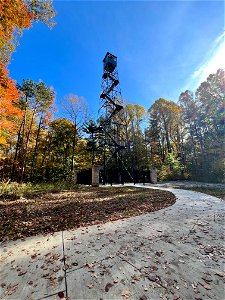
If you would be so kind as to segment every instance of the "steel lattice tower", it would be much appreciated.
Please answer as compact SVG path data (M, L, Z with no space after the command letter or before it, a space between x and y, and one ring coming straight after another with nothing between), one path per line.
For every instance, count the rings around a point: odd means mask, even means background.
M107 182L107 174L111 173L113 168L117 170L118 178L118 182L121 182L121 172L125 170L129 175L133 179L126 167L122 157L122 150L127 149L128 142L126 139L126 125L124 121L123 104L121 92L117 67L117 57L108 52L107 52L103 60L103 70L101 90L100 98L99 121L99 128L104 134L104 154L103 152L104 160L104 166L103 183Z

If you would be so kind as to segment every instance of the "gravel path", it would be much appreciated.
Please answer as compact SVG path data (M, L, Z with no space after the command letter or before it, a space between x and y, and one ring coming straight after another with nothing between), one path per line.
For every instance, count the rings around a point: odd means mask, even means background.
M213 188L217 188L224 189L225 191L225 184L223 183L208 183L204 182L190 181L163 181L165 182L160 182L156 184L158 185L152 185L150 186L161 187L171 188L176 187L200 187Z
M207 299L220 300L225 299L224 285L225 281L224 264L225 260L224 251L224 222L225 208L224 201L214 197L191 191L162 187L144 186L148 188L159 188L173 192L177 199L176 203L172 206L156 212L100 225L92 226L64 232L58 232L52 235L44 236L38 236L15 241L1 243L1 268L0 272L1 280L1 286L0 299L58 299L66 295L71 299L136 299L140 300L171 299L203 300Z

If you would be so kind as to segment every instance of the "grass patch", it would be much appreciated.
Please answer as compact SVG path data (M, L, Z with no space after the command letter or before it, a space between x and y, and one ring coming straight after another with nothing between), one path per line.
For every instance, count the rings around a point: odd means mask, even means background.
M175 187L177 188L186 190L190 190L203 193L225 200L225 190L220 188L215 187L211 188L207 187Z
M103 223L158 210L169 206L175 203L175 196L171 193L167 191L154 190L141 188L129 187L102 187L98 188L86 187L79 187L79 189L56 192L39 193L37 192L29 194L18 199L0 202L0 240L6 240L19 238L34 235L41 233L47 233L90 225Z
M73 190L79 188L79 185L76 185L70 182L63 181L51 183L40 183L36 184L32 183L20 183L14 182L7 181L3 182L0 182L0 197L3 201L8 200L15 200L21 197L31 196L35 194L50 192L59 192L63 190Z

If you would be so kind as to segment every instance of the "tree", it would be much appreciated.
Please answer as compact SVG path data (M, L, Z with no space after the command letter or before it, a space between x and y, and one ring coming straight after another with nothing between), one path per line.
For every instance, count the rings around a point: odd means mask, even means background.
M177 140L178 136L177 137L179 123L179 119L180 107L175 103L161 98L156 100L152 106L148 109L150 126L155 130L157 130L158 134L159 141L158 141L161 148L161 152L164 157L166 153L171 153L175 145L175 141Z
M14 81L8 78L8 73L6 69L0 69L0 144L7 145L15 134L17 130L19 122L22 116L22 112L18 105L18 99L20 94L16 88Z
M33 15L30 10L29 12L29 7L25 1L21 0L7 0L9 1L0 0L0 14L1 18L0 27L0 61L2 65L9 62L11 54L15 49L18 34L21 34L22 30L31 26Z
M225 90L225 70L220 69L214 74L210 74L205 82L201 83L196 92L196 101L198 105L199 109L199 116L198 121L201 127L201 135L202 143L204 147L205 154L204 158L206 159L202 163L202 175L207 172L207 176L210 181L220 180L224 180L224 156L223 156L225 140L225 121L224 112Z
M179 99L179 104L182 110L182 119L185 129L185 133L184 150L187 161L186 160L187 167L191 174L193 179L208 181L222 181L224 177L223 163L224 165L223 151L224 153L225 131L224 106L225 87L224 82L225 74L224 70L220 69L214 74L210 74L205 82L201 83L197 89L195 94L189 91L182 92Z
M52 4L52 0L45 0L41 1L37 0L0 0L0 76L0 101L1 111L6 112L6 118L1 120L0 144L6 144L7 142L6 136L13 135L17 126L17 119L21 117L22 112L16 105L20 94L16 91L15 82L9 78L9 73L7 69L7 66L10 60L12 52L15 51L15 48L18 43L18 36L21 36L23 29L31 27L32 22L42 21L51 27L53 24L52 19L55 14Z
M0 63L4 64L9 62L11 54L15 49L15 48L18 43L18 36L22 36L22 30L26 28L30 28L32 24L32 21L36 22L41 21L45 23L50 27L52 27L54 23L53 24L52 18L56 15L52 5L52 0L44 0L40 1L34 0L0 0L0 14L1 18L0 27L0 47L1 51L0 54Z
M181 118L180 114L181 110L177 104L172 101L170 101L160 98L154 102L152 106L148 109L149 119L149 125L147 129L146 133L150 148L151 154L151 163L154 167L161 168L164 166L168 166L168 170L171 176L175 176L174 171L182 172L182 166L180 165L181 169L179 170L178 166L181 159Z
M47 129L43 130L40 136L40 140L38 149L38 153L35 166L35 170L33 178L34 181L38 181L39 179L47 181L71 180L71 162L73 153L72 149L74 133L74 127L73 123L69 120L65 118L57 118L50 123ZM82 170L90 168L91 164L91 156L87 149L87 140L78 137L75 149L76 160L75 163L75 170Z
M224 133L225 127L224 111L225 89L225 70L220 69L214 74L210 74L205 82L201 83L199 87L197 88L196 93L196 100L199 106L201 113L201 121L203 122L203 126L209 131L213 131L217 137Z
M127 158L126 159L128 162L129 168L133 170L140 170L146 167L146 162L147 160L145 138L141 127L146 115L146 111L144 107L137 104L127 104L124 109L124 113L125 117L124 118L126 125L126 140L129 141L129 147L126 151Z
M183 146L183 151L185 159L184 160L184 164L188 166L191 164L191 170L189 166L189 169L193 173L198 172L200 162L199 161L199 151L203 155L204 150L201 135L201 129L198 122L199 110L193 94L191 91L187 90L181 93L178 102L180 106L181 110L181 116L184 130L183 135L183 140L185 136L185 139L182 144Z
M101 145L101 140L102 142L104 138L104 134L102 134L102 131L99 131L99 127L93 119L88 119L90 120L86 121L83 127L83 132L87 135L86 140L87 141L86 148L89 153L91 153L91 165L99 165L102 159L102 155L104 155L104 152L103 145Z
M34 141L34 147L32 144L30 151L32 153L32 161L31 165L30 176L32 177L34 169L37 150L39 138L41 127L52 108L55 98L55 94L51 87L49 87L43 82L36 83L29 79L27 80L23 80L22 84L17 86L21 92L20 105L23 110L23 117L19 129L17 136L18 136L11 177L14 178L16 166L17 166L17 179L23 180L24 175L27 162L27 157L30 144L31 138L32 137Z
M35 162L37 154L39 138L41 129L41 126L45 126L50 122L52 115L54 112L54 106L53 108L55 98L55 94L51 87L48 87L45 83L41 82L39 82L36 87L36 96L39 107L37 107L38 119L39 119L38 123L38 127L36 135L35 146L33 152L32 159L31 172L30 177L32 181L33 171L34 173Z
M52 180L59 180L63 178L69 179L71 173L71 169L72 148L74 133L74 127L73 123L69 120L64 118L58 118L51 122L49 129L48 150L45 154L45 161L46 177L48 180L51 174Z
M86 100L82 97L78 97L77 95L69 94L61 101L61 105L63 106L65 116L70 120L73 125L74 129L72 148L71 173L72 171L72 173L76 170L74 169L75 163L75 147L77 143L78 138L84 125L88 118L88 106Z

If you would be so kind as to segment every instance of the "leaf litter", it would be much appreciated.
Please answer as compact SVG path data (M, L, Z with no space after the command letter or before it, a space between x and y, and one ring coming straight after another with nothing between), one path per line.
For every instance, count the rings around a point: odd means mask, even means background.
M102 224L103 223L155 211L169 206L175 203L175 197L172 193L165 191L131 187L104 187L96 188L84 187L70 192L66 191L62 191L57 193L50 193L30 195L25 201L12 200L2 201L0 204L0 241L12 240L29 236L40 234L44 234L62 230L73 229L90 225ZM69 239L76 240L75 235ZM36 258L34 253L32 258Z

